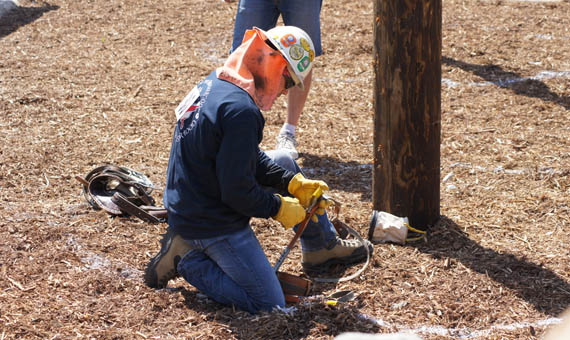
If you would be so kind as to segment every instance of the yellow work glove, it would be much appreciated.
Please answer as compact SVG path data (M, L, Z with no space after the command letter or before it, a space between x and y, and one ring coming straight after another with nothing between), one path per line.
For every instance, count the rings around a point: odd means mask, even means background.
M312 180L306 179L300 172L291 179L288 185L288 191L298 199L303 207L308 208L311 203L311 199L313 198L313 194L319 187L323 192L329 189L328 185L323 181L317 180Z
M312 202L314 192L319 188L323 191L329 190L328 186L324 181L318 180L312 180L306 179L301 173L297 173L291 180L288 185L288 191L298 199L303 207L308 208ZM316 215L323 215L325 211L332 203L331 201L327 200L321 200L319 203L319 208L316 210L315 215L312 216L312 221L317 222L318 220Z
M326 212L325 211L333 202L329 200L323 199L321 199L318 204L318 208L317 209L311 218L312 221L316 223L318 222L318 218L317 215L322 215Z
M281 205L279 210L277 214L272 218L278 221L283 225L286 230L298 224L303 221L306 216L306 212L302 205L300 204L298 199L290 197L284 197L278 194L276 194L281 200Z

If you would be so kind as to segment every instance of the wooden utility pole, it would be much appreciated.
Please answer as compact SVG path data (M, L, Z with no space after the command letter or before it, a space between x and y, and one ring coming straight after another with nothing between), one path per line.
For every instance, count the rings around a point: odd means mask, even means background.
M441 45L442 9L441 0L375 0L374 45L375 90L374 97L374 148L373 197L374 209L409 218L411 226L425 230L440 218L440 149L441 127Z

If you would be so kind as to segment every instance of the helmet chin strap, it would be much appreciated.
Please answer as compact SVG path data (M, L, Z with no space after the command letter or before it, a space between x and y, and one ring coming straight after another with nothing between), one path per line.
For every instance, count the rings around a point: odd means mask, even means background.
M272 48L265 42L266 38L261 30L255 28L246 32L242 44L230 55L223 66L217 69L217 74L218 78L232 83L249 93L259 108L263 110L270 109L275 99L281 92L280 83L284 70L287 66L287 61L279 52Z

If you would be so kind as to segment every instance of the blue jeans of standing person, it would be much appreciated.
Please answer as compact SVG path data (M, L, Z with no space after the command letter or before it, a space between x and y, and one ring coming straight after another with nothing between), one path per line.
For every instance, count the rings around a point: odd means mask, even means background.
M322 0L239 0L236 18L235 20L233 41L232 46L232 51L236 49L242 42L245 31L255 26L265 31L275 27L280 15L282 15L284 24L290 26L295 26L301 28L310 36L315 48L316 57L322 54L320 23L320 15L322 4Z
M206 239L186 240L194 249L190 250L180 261L177 267L178 272L185 280L212 299L226 305L233 305L254 314L259 311L270 311L276 306L284 307L285 303L284 296L279 282L276 275L252 229L248 227L238 232ZM336 240L336 233L334 227L325 214L318 217L318 223L310 222L301 237L301 246L304 251L315 251L325 248ZM278 164L291 171L300 172L301 170L295 161L290 157L288 151L274 150L266 153Z

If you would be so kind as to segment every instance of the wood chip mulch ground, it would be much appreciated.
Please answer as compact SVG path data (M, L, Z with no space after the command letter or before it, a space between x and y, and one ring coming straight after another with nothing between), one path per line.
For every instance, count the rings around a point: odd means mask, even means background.
M74 179L107 162L125 166L144 172L157 186L154 196L161 203L176 105L197 82L222 63L229 52L237 3L218 1L49 0L45 1L19 0L19 6L0 17L0 339L331 339L343 332L387 333L410 330L424 339L539 339L570 304L570 1L443 0L441 187L441 219L428 233L426 240L403 245L376 244L370 266L356 279L338 284L315 284L314 294L327 295L340 290L353 290L357 299L331 307L318 301L298 305L289 313L266 313L253 316L213 302L179 278L166 289L155 292L142 283L143 268L158 249L165 224L152 225L133 218L114 218L89 206L81 194L81 185ZM342 219L366 236L372 207L373 114L373 2L333 0L323 2L322 19L324 55L317 60L312 90L299 127L300 163L311 177L326 180L332 195L343 203ZM272 220L253 219L252 224L272 264L292 236ZM266 117L264 148L271 149L285 117L285 101L280 99ZM299 249L294 250L281 269L302 275ZM360 267L334 268L335 275L352 273Z

